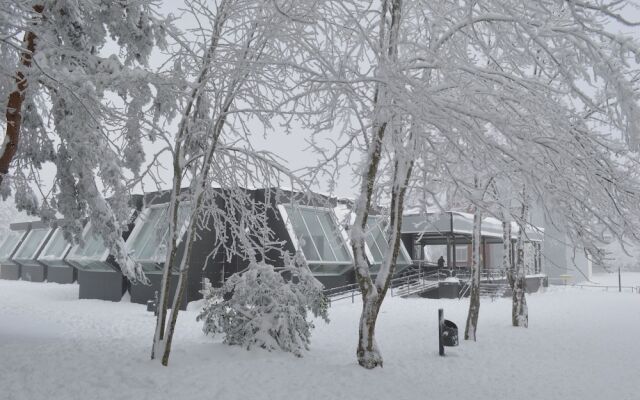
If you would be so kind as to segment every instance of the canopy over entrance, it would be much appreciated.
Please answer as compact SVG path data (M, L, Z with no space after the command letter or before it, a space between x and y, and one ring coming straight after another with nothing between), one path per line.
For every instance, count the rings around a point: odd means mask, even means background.
M442 246L438 256L442 255L445 260L447 267L469 267L471 259L471 248L473 229L473 214L453 211L445 211L447 212L420 214L415 213L403 215L402 235L404 244L408 249L414 262L427 265L436 265L438 259L431 254L427 254L429 248L433 249ZM503 237L502 221L491 217L482 218L481 231L481 264L484 269L490 264L494 264L493 269L498 266L498 254L491 253L501 252ZM540 259L539 255L542 242L544 238L544 229L529 224L525 229L525 240L533 249L534 253L532 269L540 270ZM519 226L512 221L511 226L511 241L518 240ZM488 261L493 258L492 263Z

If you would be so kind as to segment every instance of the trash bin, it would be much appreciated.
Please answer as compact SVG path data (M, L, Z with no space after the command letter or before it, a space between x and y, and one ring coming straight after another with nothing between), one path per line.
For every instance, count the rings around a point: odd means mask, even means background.
M147 304L146 302L148 312L153 312L155 315L156 313L156 304L155 300L147 300Z
M444 321L442 334L443 344L445 346L450 347L459 346L458 333L458 328L456 324L451 321L445 319Z

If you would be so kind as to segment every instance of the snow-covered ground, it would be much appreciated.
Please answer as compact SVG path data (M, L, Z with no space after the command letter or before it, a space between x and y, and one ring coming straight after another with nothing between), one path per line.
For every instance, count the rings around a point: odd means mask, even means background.
M592 277L591 282L581 282L581 284L590 284L602 286L615 286L617 289L619 282L618 271L614 271L609 273L600 273L596 274ZM628 291L630 290L629 287L640 287L640 272L621 271L620 280L621 285Z
M0 280L0 399L184 399L412 399L640 399L638 368L640 361L640 294L552 286L546 292L529 296L530 329L517 329L510 326L510 301L506 299L484 301L481 307L477 343L461 341L460 347L447 348L447 358L437 356L437 308L444 307L446 316L463 329L468 305L466 301L387 298L380 317L378 342L385 358L384 368L368 371L357 366L354 358L359 304L344 300L333 304L330 324L319 323L314 333L311 351L302 359L287 354L231 347L203 335L194 309L181 314L170 367L166 368L148 360L154 322L153 316L141 305L77 299L77 286Z

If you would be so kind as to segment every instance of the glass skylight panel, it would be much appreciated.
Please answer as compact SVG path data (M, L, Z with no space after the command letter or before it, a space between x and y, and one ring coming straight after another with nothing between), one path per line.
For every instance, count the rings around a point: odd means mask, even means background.
M160 262L165 259L169 240L169 204L165 204L161 206L148 208L141 218L140 225L136 234L129 245L129 248L135 260ZM179 205L177 220L179 236L183 234L191 211L189 203Z
M388 243L386 233L386 218L379 216L368 216L366 227L367 232L366 239L366 243L370 250L373 260L372 264L381 264L386 250L388 247ZM401 242L396 263L401 265L406 264L411 264L411 262L408 258L403 248L403 244Z
M105 244L101 237L95 233L92 225L84 237L84 246L79 245L74 248L73 253L69 257L69 259L100 259L107 249Z
M384 251L387 247L387 244L382 224L384 220L379 217L370 216L367 220L366 227L367 234L366 237L366 243L369 248L373 258L373 264L381 264L384 255Z
M44 249L42 254L40 256L41 259L62 259L65 251L70 243L64 238L63 230L61 228L57 228L45 249Z
M331 210L317 208L285 206L291 224L299 242L302 250L308 262L313 263L351 263L351 259L337 225L331 216Z
M308 261L319 261L321 260L313 240L305 222L298 209L294 209L287 207L289 218L295 232L302 251Z
M15 248L25 231L9 231L4 241L0 245L0 260L6 260L10 257L12 252Z
M309 214L315 216L320 223L328 243L335 257L337 262L350 262L350 257L345 245L337 224L335 222L330 211L318 212L315 210L306 210L310 212L305 216L305 220Z
M25 240L14 257L14 259L19 260L24 260L33 259L35 256L35 254L40 247L48 232L50 228L40 228L36 229L32 229L27 236Z

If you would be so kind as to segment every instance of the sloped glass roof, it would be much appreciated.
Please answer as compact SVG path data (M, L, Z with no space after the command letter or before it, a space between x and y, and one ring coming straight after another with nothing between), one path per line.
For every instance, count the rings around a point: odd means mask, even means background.
M381 216L370 215L367 220L366 227L366 243L371 253L373 259L371 260L373 265L381 265L385 253L388 248L387 233L386 235L387 220L385 217ZM400 250L396 262L397 265L411 265L411 260L409 260L407 253L402 242L400 244Z
M67 258L71 260L102 260L107 249L106 245L101 237L95 233L93 226L91 225L83 237L84 241L84 247L79 244L74 247Z
M56 229L48 243L43 250L38 259L49 260L58 260L63 258L65 254L64 254L70 245L70 244L64 237L63 230L60 228L56 228Z
M309 264L352 264L352 259L338 225L334 219L331 209L321 208L283 205L288 215L290 223L294 232L299 246Z
M0 260L8 260L25 232L23 229L19 231L9 231L7 234L5 239L1 242L0 247Z
M34 259L37 252L40 248L45 240L50 228L46 227L47 228L41 228L31 229L23 242L13 258L17 260L27 260Z
M163 262L166 256L169 238L169 203L157 206L153 206L146 209L140 216L136 224L136 228L127 242L127 246L133 258L138 261ZM191 210L190 203L181 203L178 210L177 222L178 226L179 237L181 237L186 227Z

